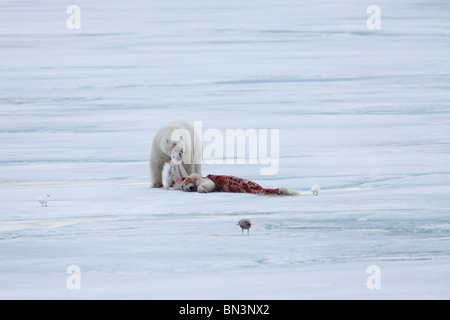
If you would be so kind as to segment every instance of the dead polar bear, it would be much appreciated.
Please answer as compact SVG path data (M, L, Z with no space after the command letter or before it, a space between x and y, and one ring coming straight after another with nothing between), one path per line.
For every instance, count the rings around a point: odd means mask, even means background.
M163 187L162 176L163 167L173 159L178 159L182 158L182 163L185 170L188 175L195 173L201 174L202 142L200 138L189 123L180 120L176 120L167 124L158 130L153 140L150 156L150 171L151 187L155 188L159 188Z
M301 193L295 190L291 190L285 187L281 187L276 189L264 188L258 184L250 180L233 176L219 175L209 175L206 177L202 177L195 173L184 178L180 188L185 191L196 191L202 193L207 193L216 191L223 192L248 193L272 195L298 195Z

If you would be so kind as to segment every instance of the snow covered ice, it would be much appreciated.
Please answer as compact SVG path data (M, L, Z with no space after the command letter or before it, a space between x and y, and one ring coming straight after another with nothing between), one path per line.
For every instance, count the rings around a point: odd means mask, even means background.
M73 1L81 9L81 29L67 29L67 2L0 1L0 298L5 299L316 299L450 299L450 7L448 1L376 1L381 10L381 29L369 30L366 25L368 4L360 1L291 1L285 0L229 1ZM223 193L202 194L149 188L148 160L152 138L160 126L172 120L201 121L204 129L280 129L279 171L274 175L260 175L261 164L203 164L203 174L223 174L247 178L269 188L285 187L303 192L299 197L276 197ZM80 289L67 288L68 266L79 266ZM245 217L252 221L252 235L243 237L236 222ZM367 286L373 265L379 267L379 289ZM35 200L48 193L53 201L45 208ZM316 183L322 186L319 197L313 197L309 188Z

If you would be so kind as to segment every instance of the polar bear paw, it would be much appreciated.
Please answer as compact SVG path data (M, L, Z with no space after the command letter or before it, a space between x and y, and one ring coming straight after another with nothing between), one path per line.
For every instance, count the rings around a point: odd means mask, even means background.
M156 183L151 183L150 187L153 188L163 188L163 184L161 183L160 183L154 182Z

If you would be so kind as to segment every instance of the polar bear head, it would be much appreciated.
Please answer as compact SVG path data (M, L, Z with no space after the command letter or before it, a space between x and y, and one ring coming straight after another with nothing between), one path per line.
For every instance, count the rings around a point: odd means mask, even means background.
M197 187L195 179L191 176L187 176L183 181L181 185L181 190L189 192L193 192L197 191Z

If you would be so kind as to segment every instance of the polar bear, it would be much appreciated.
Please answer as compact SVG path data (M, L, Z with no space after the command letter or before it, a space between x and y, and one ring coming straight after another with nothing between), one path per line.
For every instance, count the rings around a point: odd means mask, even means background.
M159 188L163 187L162 176L162 172L165 164L171 161L181 161L186 173L189 175L193 173L201 174L202 144L200 137L189 123L180 120L176 120L167 124L158 130L153 140L150 155L150 173L151 187L155 188Z

